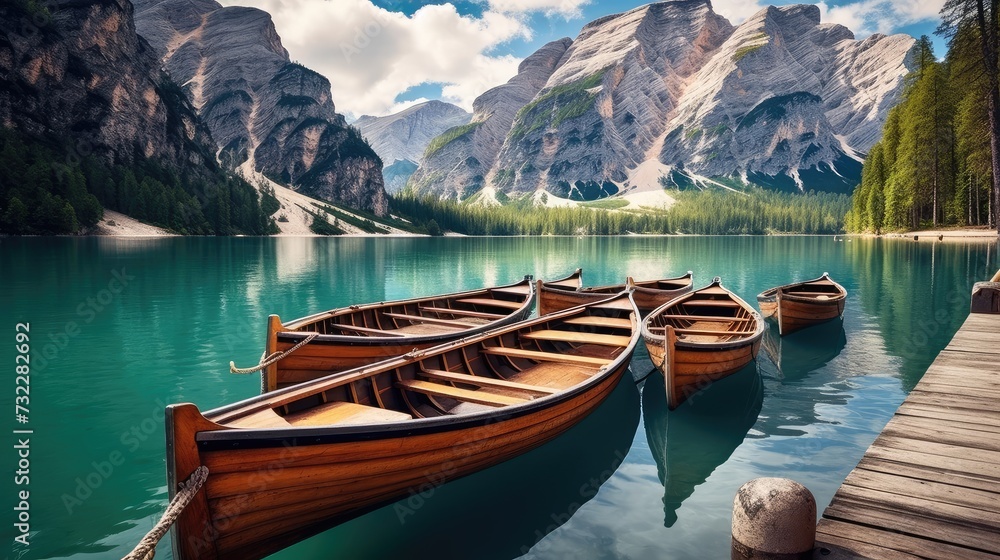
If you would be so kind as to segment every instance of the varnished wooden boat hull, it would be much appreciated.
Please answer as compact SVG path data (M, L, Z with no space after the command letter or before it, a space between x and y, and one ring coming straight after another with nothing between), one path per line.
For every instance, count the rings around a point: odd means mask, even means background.
M536 289L538 300L538 305L539 315L545 315L608 298L610 294L576 291L571 291L560 289L554 289L543 286Z
M758 295L757 300L763 316L773 318L778 322L780 335L786 335L810 326L842 317L844 311L847 293L843 287L831 279L825 272L820 278L786 285L769 289Z
M646 346L651 360L664 377L667 394L667 402L672 410L696 393L707 387L713 382L737 372L754 360L760 349L761 339L759 338L745 345L723 350L700 348L687 348L678 345L673 352L673 357L669 360L662 341L646 339Z
M717 278L709 286L682 296L652 311L643 322L642 333L651 361L664 378L668 407L674 409L697 392L714 382L738 371L755 359L760 348L765 329L763 318L744 301L721 285L721 279Z
M539 413L481 425L416 436L382 437L369 441L350 441L304 446L278 439L272 447L241 450L202 451L200 457L213 475L205 489L214 514L210 523L196 520L188 523L177 546L188 552L182 558L260 558L359 515L410 495L410 490L420 492L496 464L523 453L554 438L584 418L609 395L628 366L619 368L596 388ZM198 537L206 532L219 535L212 542Z
M272 391L321 377L328 374L374 363L416 350L421 350L512 324L527 319L535 302L534 284L527 279L515 285L445 295L349 307L294 320L283 325L276 315L269 318L265 355L289 351L311 333L318 332L319 336L261 372L262 392ZM337 322L352 322L367 329L379 326L389 320L394 328L400 324L416 329L418 320L408 321L397 317L426 315L425 320L439 320L448 316L446 308L464 306L466 312L497 315L460 329L443 328L436 324L428 324L426 329L403 336L390 336L393 330L386 330L383 335L373 332L355 336L344 333L337 334ZM520 305L494 308L487 304L456 304L461 299L490 299L490 292L504 293L511 297L498 303L516 303ZM510 294L511 290L523 291L522 298ZM428 314L427 308L442 309ZM396 313L396 317L387 316L385 312Z
M539 280L536 290L538 301L539 314L542 315L601 300L628 288L633 289L632 296L642 316L675 298L691 291L692 272L676 278L637 282L629 278L626 284L575 289L577 290L566 289L566 281L546 282ZM658 287L662 285L678 285L679 287L668 289Z
M846 299L841 298L833 302L826 302L804 301L792 296L781 296L779 305L778 318L780 334L786 335L810 326L842 317Z
M593 316L583 308L523 323L365 367L336 374L201 414L193 404L170 405L167 410L168 484L173 497L178 484L201 464L209 468L209 480L174 526L174 556L181 559L259 558L363 513L509 459L554 438L587 416L611 393L628 368L639 335L636 309L627 294L601 304L609 315ZM535 398L522 395L514 405L432 416L423 413L443 404L431 396L457 391L489 401L514 398L505 389L481 393L464 388L472 378L439 384L423 383L438 388L418 403L401 388L416 386L415 376L448 375L462 377L461 371L476 372L478 379L537 391ZM343 402L372 411L408 417L404 420L371 421L355 424L295 424L293 419ZM510 372L527 374L550 363L545 378L536 376L533 385L515 383ZM572 322L581 331L553 330ZM394 412L404 403L414 417ZM509 355L516 350L534 357Z

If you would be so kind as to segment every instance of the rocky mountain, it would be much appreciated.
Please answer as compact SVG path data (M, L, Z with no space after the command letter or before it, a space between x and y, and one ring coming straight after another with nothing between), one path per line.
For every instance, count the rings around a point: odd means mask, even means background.
M470 121L472 115L456 105L436 100L431 100L410 107L397 113L381 117L363 115L353 123L369 141L384 163L390 163L400 160L419 162L428 143L447 129L466 124Z
M490 170L520 108L531 101L546 83L572 43L571 39L565 38L547 44L521 62L517 74L506 83L487 91L475 100L473 117L469 124L450 129L432 141L425 151L421 167L414 172L409 183L419 192L434 192L443 196L468 196L481 190L486 183L486 175Z
M150 42L168 73L182 88L214 137L220 161L233 168L244 165L303 193L381 214L387 212L387 197L383 187L381 161L356 130L348 126L343 116L336 113L328 79L290 60L268 14L253 7L223 7L213 0L135 0L137 32Z
M472 115L457 106L437 100L432 100L415 105L397 113L382 117L364 115L353 123L359 130L382 160L385 166L383 170L387 192L392 193L400 191L421 160L424 152L431 140L450 128L467 124L470 120Z
M576 40L547 45L525 60L516 78L476 99L476 112L470 126L449 130L431 144L440 148L426 158L409 183L416 191L466 197L487 186L508 194L546 191L561 197L588 200L620 193L659 189L662 182L684 185L716 181L725 184L740 180L786 189L848 191L857 183L863 154L876 142L888 110L899 96L914 40L906 35L874 35L858 42L844 26L822 23L817 6L803 5L765 8L736 28L712 10L709 0L658 2L586 24ZM524 84L517 95L497 96L513 84Z
M35 137L50 137L74 146L67 158L67 165L79 163L82 158L93 153L109 164L127 164L143 158L196 173L218 169L209 147L212 139L183 95L162 73L155 52L136 34L131 4L126 0L103 0L89 3L63 2L39 3L13 2L0 4L0 124Z

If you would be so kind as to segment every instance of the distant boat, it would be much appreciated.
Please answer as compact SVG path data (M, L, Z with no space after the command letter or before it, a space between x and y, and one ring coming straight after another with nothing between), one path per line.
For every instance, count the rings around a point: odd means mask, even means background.
M783 336L812 325L842 317L847 294L844 288L829 277L827 272L818 279L784 285L766 290L756 297L763 317L775 317L779 326L779 333Z
M720 277L716 277L711 284L703 288L678 297L653 311L643 321L642 332L651 362L664 375L668 407L673 410L693 394L715 381L738 371L755 358L765 331L765 324L760 314L743 300L722 286Z
M576 306L592 301L597 301L627 289L632 289L634 299L642 316L670 300L691 290L693 273L689 271L685 275L669 278L636 282L632 277L626 277L626 284L621 284L586 288L580 287L582 274L582 270L578 269L566 278L550 282L538 281L536 291L538 295L538 307L540 315Z
M437 485L493 465L545 443L582 420L612 392L628 368L639 337L638 310L627 292L602 301L519 323L251 398L202 414L194 404L171 404L166 411L168 483L170 498L200 464L209 468L208 480L174 525L174 550L176 559L260 558L332 526L409 495L430 482Z
M268 321L265 356L278 352L287 352L311 335L317 335L311 341L261 371L262 392L271 391L348 369L369 364L416 350L474 335L526 319L530 314L535 301L534 285L527 275L522 281L509 285L434 296L349 306L319 313L282 323L277 315L271 315Z

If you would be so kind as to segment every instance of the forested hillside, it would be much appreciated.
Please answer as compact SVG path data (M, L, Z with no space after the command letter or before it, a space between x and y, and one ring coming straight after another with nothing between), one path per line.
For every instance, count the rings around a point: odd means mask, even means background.
M845 219L846 228L853 232L881 232L947 225L968 226L995 225L996 202L994 193L990 139L990 91L996 87L984 59L976 25L948 18L948 9L962 9L962 1L952 0L946 5L941 32L947 33L949 24L955 24L950 50L943 61L937 60L927 36L918 41L915 70L908 78L902 101L889 112L881 140L871 150L862 171L862 181L853 196L852 208Z
M842 217L851 205L848 195L813 193L805 195L781 193L755 188L745 193L718 190L670 191L677 202L667 210L615 208L612 200L571 207L549 208L535 205L531 198L510 202L503 206L487 206L443 200L431 195L420 197L404 194L392 199L390 206L394 212L408 217L432 234L445 230L470 235L620 235L633 233L648 234L707 234L711 235L788 233L833 234L843 231Z
M278 208L278 201L266 192L259 198L256 189L244 181L221 172L192 174L179 172L149 159L137 159L133 164L108 166L102 159L91 156L80 157L75 151L54 142L44 142L12 130L0 128L0 205L0 234L70 234L94 225L101 219L104 207L124 213L139 220L184 234L220 235L241 234L263 235L278 232L271 216Z

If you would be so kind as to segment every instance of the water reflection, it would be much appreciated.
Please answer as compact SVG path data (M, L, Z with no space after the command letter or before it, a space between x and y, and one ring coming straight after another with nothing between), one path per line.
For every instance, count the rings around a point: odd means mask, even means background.
M751 365L733 375L712 384L672 411L668 411L663 376L653 374L647 379L643 389L642 400L647 441L657 467L657 474L664 487L663 501L664 527L672 527L677 520L677 511L698 485L704 483L716 468L725 463L744 440L748 432L757 420L763 401L763 385L755 367Z
M857 295L865 314L875 319L880 336L885 340L887 352L901 358L900 378L905 391L912 390L934 358L947 343L967 316L973 282L991 277L996 272L999 244L978 242L965 244L916 243L909 241L880 239L853 243L848 254L849 262L859 289Z
M846 347L847 339L842 320L840 319L816 325L784 337L780 336L777 322L770 321L762 343L763 355L776 367L776 377L785 383L802 381L809 375L834 359Z
M569 520L580 507L596 496L602 484L615 473L629 452L639 421L639 393L631 379L626 375L605 403L579 424L555 440L526 454L486 470L410 497L297 544L271 557L276 559L327 558L335 549L336 557L357 559L397 557L402 550L419 551L418 557L433 557L437 559L507 559L525 554L541 539Z

